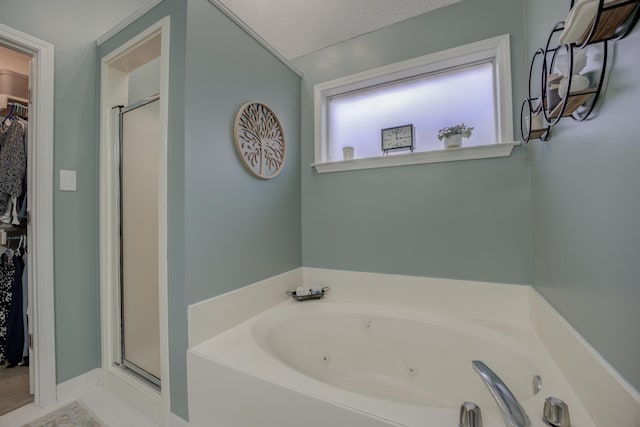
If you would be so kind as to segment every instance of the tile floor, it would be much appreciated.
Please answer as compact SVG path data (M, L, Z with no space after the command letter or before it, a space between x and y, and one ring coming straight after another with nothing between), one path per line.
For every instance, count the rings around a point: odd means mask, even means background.
M58 402L56 404L46 408L37 408L32 404L28 405L10 413L0 417L0 427L19 427L76 400L80 400L98 417L106 424L111 427L158 427L155 423L131 405L113 393L102 386L98 385L90 388L76 395Z

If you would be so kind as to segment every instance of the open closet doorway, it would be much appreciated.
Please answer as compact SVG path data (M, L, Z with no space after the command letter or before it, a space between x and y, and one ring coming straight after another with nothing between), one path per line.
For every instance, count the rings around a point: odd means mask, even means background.
M0 325L0 416L33 401L39 408L56 402L54 301L53 274L53 51L52 45L0 24L0 211Z
M0 312L0 416L19 408L33 401L34 372L29 369L30 354L28 318L29 296L27 241L28 243L27 216L28 201L27 194L27 177L29 80L31 57L0 45Z

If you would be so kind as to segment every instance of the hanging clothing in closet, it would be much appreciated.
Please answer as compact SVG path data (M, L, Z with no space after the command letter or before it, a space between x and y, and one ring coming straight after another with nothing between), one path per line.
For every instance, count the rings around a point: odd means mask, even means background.
M24 263L23 269L22 282L22 312L24 335L23 353L22 355L26 365L28 365L29 361L29 339L28 316L28 266L27 268L28 257L23 255L22 259Z
M14 264L14 277L12 283L12 298L8 315L7 334L6 359L9 367L16 366L22 361L24 341L23 306L22 277L25 263L19 253L15 252L12 261Z
M18 204L17 198L23 194L23 179L25 175L26 169L25 136L25 124L16 117L11 117L3 121L0 130L0 214L7 212L9 206L17 218Z
M24 299L27 297L23 287L23 281L26 263L20 251L20 245L17 251L6 250L0 257L0 366L6 363L9 368L28 362L25 356L24 350L27 343L25 313Z
M22 362L25 344L25 315L23 283L24 262L21 255L20 250L14 251L8 250L0 256L0 364L6 364L9 368ZM14 115L13 106L9 116L0 122L0 222L16 225L21 224L19 212L23 204L26 209L26 136L27 122Z
M12 258L9 255L7 251L0 256L0 364L4 364L6 360L6 354L8 333L9 315L12 300L13 284L15 276L15 265Z

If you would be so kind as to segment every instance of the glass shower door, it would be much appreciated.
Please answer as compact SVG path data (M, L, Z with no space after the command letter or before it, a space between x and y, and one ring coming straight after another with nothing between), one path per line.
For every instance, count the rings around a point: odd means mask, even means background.
M158 201L160 161L160 130L159 97L156 96L120 109L120 154L121 276L120 300L121 316L121 366L157 388L161 385L159 307L159 290L158 286L159 258L158 235L159 231L158 214L159 206Z

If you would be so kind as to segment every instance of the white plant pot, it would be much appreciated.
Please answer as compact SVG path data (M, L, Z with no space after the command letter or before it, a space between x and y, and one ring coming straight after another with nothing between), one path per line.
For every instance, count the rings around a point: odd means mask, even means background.
M462 144L462 135L459 134L453 135L443 138L444 146L446 149L451 148L456 148L461 146Z

